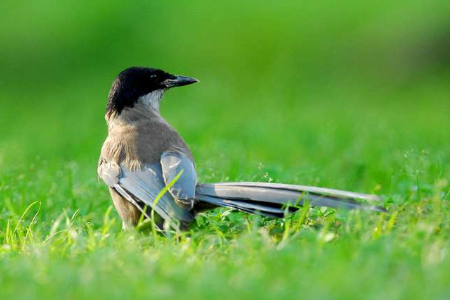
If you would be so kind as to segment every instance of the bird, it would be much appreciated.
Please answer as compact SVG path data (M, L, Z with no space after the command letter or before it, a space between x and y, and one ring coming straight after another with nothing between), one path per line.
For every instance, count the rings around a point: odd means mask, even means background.
M360 209L378 212L386 212L382 206L370 205L366 201L382 201L379 196L326 188L289 184L258 182L234 182L198 183L194 159L187 144L178 132L161 116L160 109L161 100L165 92L172 88L190 85L200 81L192 77L174 75L160 69L147 67L131 67L120 72L114 80L108 95L105 117L108 129L108 134L102 146L97 171L98 175L108 187L114 205L122 221L123 230L135 227L143 220L153 221L159 230L186 230L200 212L218 207L227 207L231 209L273 218L283 218L288 213L294 212L307 202L311 206L321 206L350 209Z

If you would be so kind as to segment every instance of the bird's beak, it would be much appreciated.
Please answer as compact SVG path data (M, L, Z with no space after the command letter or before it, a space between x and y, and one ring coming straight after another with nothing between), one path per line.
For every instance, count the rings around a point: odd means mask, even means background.
M174 75L174 78L167 79L161 83L167 88L189 85L200 81L196 79L191 77Z

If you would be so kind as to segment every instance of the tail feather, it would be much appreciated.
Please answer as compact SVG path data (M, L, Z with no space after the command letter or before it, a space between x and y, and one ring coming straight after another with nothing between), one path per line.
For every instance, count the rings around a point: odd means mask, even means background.
M375 195L365 194L347 191L319 187L296 185L276 183L252 182L228 182L224 183L216 183L212 185L219 187L231 186L236 187L262 187L279 190L289 190L302 193L307 193L321 195L326 196L326 195L335 197L356 199L372 201L382 201L382 198Z
M313 206L324 206L337 208L354 209L359 209L384 212L386 211L383 207L370 205L354 200L379 201L382 199L377 196L324 188L294 185L265 183L238 182L240 183L230 183L198 184L196 191L196 196L197 200L220 206L225 206L249 212L275 217L282 217L285 212L285 206L289 204L293 205L296 204L301 206L306 200ZM291 211L296 209L291 207Z
M251 202L246 200L242 201L238 200L232 200L215 197L199 194L197 200L209 203L218 206L222 206L229 207L250 213L263 215L271 217L283 217L285 211L280 207L282 206L276 207L272 207L266 203L260 204L256 201Z

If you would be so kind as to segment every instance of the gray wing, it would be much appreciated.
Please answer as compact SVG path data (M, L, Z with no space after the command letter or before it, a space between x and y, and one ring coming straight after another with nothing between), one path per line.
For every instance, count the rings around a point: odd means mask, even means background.
M173 197L179 200L193 200L195 197L195 191L197 183L197 177L194 165L192 161L184 154L180 152L171 151L167 151L162 154L161 159L162 172L164 180L166 184L170 183L181 171L183 172L179 179L175 182L169 190Z
M113 163L103 163L99 168L98 173L108 186L115 189L120 195L133 204L144 213L141 203L142 204L149 206L166 221L169 221L172 226L178 228L178 222L189 223L195 218L190 211L182 208L176 204L174 199L170 193L166 193L156 202L156 198L160 191L165 187L165 183L162 174L161 164L147 164L142 166L140 170L134 171ZM146 213L147 217L150 217L149 213Z

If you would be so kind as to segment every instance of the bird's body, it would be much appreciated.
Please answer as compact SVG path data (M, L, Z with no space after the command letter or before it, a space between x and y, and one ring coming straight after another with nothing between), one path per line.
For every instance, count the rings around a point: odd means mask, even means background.
M375 196L311 187L261 183L234 183L198 184L192 155L186 143L174 128L160 115L159 104L165 90L171 87L190 84L198 81L192 78L172 75L160 70L147 68L131 68L121 72L114 82L110 92L106 117L108 125L108 136L103 145L99 161L98 174L109 187L112 199L125 227L136 226L143 213L146 218L150 218L150 213L145 210L147 206L155 210L156 214L160 217L159 228L165 220L175 228L184 227L194 220L196 211L205 207L226 206L253 213L258 213L269 216L282 217L285 212L285 204L304 201L305 195L313 205L353 208L366 208L374 210L383 210L378 207L364 206L352 199L377 200ZM155 201L159 192L168 184L173 184L159 200Z
M132 110L124 110L119 116L115 116L108 121L108 136L103 145L99 163L99 170L103 170L104 166L112 163L124 169L133 172L138 172L150 166L155 170L154 174L150 174L158 183L156 192L164 188L165 184L162 174L158 167L163 153L170 152L175 152L182 153L191 160L193 161L192 155L188 147L182 138L172 126L156 111L147 104L139 103L134 106ZM115 206L121 217L124 221L124 227L131 225L136 225L141 215L141 210L124 198L111 186L110 191ZM193 217L188 217L189 221Z

